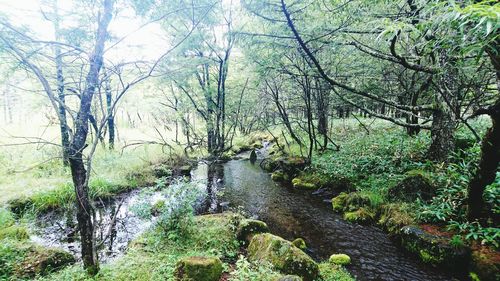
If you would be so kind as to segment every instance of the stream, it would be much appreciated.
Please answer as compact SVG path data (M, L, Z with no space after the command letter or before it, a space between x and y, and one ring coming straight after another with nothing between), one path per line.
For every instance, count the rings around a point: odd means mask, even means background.
M374 226L365 226L349 223L343 220L341 216L333 212L331 204L326 202L320 197L288 187L281 186L271 180L270 175L262 170L257 163L253 164L247 160L232 160L225 164L201 165L193 172L193 179L209 178L207 184L212 190L209 194L218 194L219 203L214 202L214 197L208 196L206 205L209 212L220 211L221 205L226 209L242 209L252 217L266 222L272 233L280 236L290 241L299 237L304 238L308 247L307 251L315 260L327 260L331 254L338 253L349 254L353 263L346 268L358 280L405 280L422 281L459 280L422 263L414 257L406 253L382 230ZM219 206L218 211L213 208Z
M308 247L307 252L316 260L326 260L332 253L348 253L353 263L346 268L358 280L404 280L421 281L460 280L422 263L414 257L404 252L385 232L374 226L364 226L345 222L340 215L334 213L330 205L321 197L280 185L272 181L269 174L262 170L257 163L251 163L243 154L243 159L230 161L226 163L211 164L201 163L192 172L192 180L203 182L207 187L207 193L201 207L202 213L213 213L229 210L243 211L251 217L265 221L268 225L272 233L290 240L300 237L306 241ZM130 209L138 200L149 200L154 203L161 196L159 192L153 192L145 196L138 191L132 191L96 204L97 236L106 237L99 254L101 262L109 261L121 255L126 249L129 242L153 224L154 219L145 220L135 215ZM35 242L45 245L63 248L71 252L78 258L79 252L78 235L75 235L76 224L75 215L70 212L54 211L40 217L33 228L36 234L32 238Z

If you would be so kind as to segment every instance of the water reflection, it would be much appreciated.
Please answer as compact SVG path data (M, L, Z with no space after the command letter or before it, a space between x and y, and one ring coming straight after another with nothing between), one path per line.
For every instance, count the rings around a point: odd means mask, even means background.
M143 199L139 191L132 192L123 194L112 200L100 201L95 204L95 225L96 241L99 251L99 261L105 262L118 256L126 249L129 242L136 237L151 225L151 220L138 217L130 208L134 204ZM72 209L66 210L59 210L47 213L38 218L33 227L35 233L30 238L35 242L46 246L61 248L70 252L78 259L80 258L80 237L76 221L76 217Z
M454 280L447 274L436 270L423 264L403 251L381 230L372 226L363 226L346 222L331 210L330 204L325 204L321 198L289 188L277 185L271 180L269 175L261 170L258 164L259 160L254 164L247 160L234 160L224 164L214 164L210 165L202 163L193 173L193 177L199 179L206 175L207 190L212 190L207 197L207 212L213 212L218 205L219 210L224 202L227 208L243 210L253 217L267 222L272 232L290 240L300 237L304 238L309 246L308 251L316 260L326 260L332 253L346 253L352 257L353 263L347 269L359 280L419 280L423 281L442 280Z

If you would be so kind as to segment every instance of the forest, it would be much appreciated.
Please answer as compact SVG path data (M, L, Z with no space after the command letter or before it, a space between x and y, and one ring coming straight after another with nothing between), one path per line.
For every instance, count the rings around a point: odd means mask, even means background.
M425 281L451 280L500 281L500 2L493 0L10 0L0 0L0 280L64 280L303 281L400 280Z

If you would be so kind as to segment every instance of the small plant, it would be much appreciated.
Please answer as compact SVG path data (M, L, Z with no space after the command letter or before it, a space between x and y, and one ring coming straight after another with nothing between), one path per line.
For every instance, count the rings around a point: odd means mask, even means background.
M236 263L236 268L231 274L231 280L238 281L254 280L258 280L267 281L275 280L281 275L278 273L273 271L271 265L267 263L252 264L242 255L240 255Z
M465 234L465 239L470 240L474 240L479 242L484 245L491 245L498 249L500 246L500 228L494 227L485 227L481 226L478 222L468 222L460 223L455 221L451 221L448 228L452 230L457 230L461 233Z
M175 182L167 189L166 189L164 194L165 198L165 203L160 211L160 215L157 224L162 228L169 238L174 240L188 236L189 236L194 220L194 206L200 193L199 185L180 179Z
M454 247L463 247L465 244L461 236L459 235L454 235L450 241L450 244Z

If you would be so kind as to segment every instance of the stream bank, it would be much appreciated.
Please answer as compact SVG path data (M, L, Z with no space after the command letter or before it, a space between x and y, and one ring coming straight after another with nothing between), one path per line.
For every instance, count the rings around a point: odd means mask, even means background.
M291 186L278 184L272 180L270 175L261 169L258 161L253 163L246 159L249 155L243 155L243 159L208 164L201 162L192 172L192 181L201 183L205 188L199 209L201 213L216 213L227 210L235 210L253 218L263 220L269 225L271 232L291 241L297 238L304 238L308 247L304 250L317 261L326 260L333 254L344 253L351 257L352 262L347 268L356 279L363 280L460 280L465 277L455 277L446 272L423 263L403 249L382 230L374 226L349 223L340 215L334 213L329 203L307 191L299 190ZM104 210L98 212L105 225L115 217L123 218L125 222L116 219L124 228L115 228L116 236L112 240L117 244L101 253L103 260L116 258L126 249L129 242L147 229L151 221L139 221L130 214L128 208L138 195L134 191L103 204ZM70 249L67 237L58 237L52 240L52 245L63 247L78 254L78 249L74 246ZM45 221L58 221L60 225L64 220L60 215L57 219L46 217ZM116 212L118 204L124 211ZM150 199L154 202L156 195L152 194ZM40 235L47 242L47 235Z

